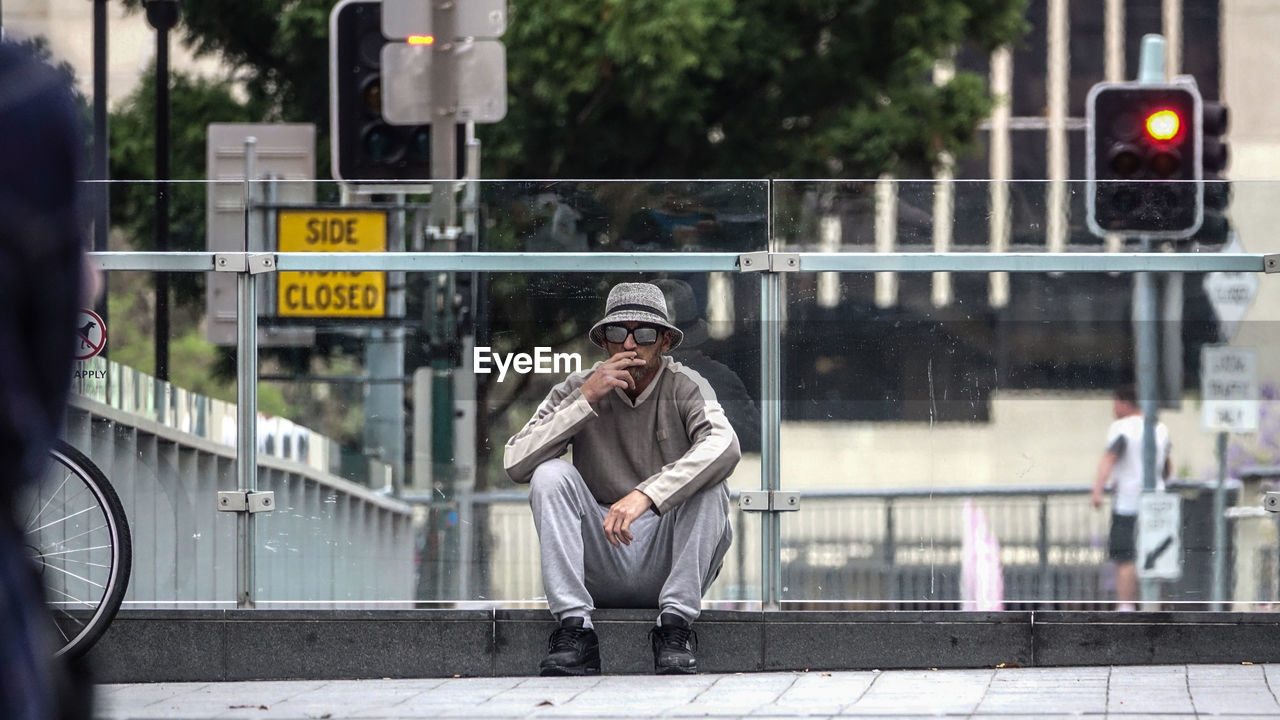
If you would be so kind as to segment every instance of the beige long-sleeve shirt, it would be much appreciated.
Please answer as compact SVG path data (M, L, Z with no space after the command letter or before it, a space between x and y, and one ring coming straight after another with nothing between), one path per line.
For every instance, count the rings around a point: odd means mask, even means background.
M530 421L505 445L504 464L507 473L516 483L528 483L538 464L563 455L572 444L572 461L597 501L608 506L637 488L647 495L660 515L704 488L729 477L741 457L737 438L710 385L697 373L665 356L657 375L634 403L620 389L614 389L593 405L581 394L581 386L599 366L572 375L552 389Z

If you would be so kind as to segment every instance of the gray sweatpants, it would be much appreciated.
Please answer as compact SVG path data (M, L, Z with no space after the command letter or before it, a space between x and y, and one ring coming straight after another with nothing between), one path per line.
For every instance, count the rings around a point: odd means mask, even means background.
M632 543L614 548L605 537L602 523L609 509L594 499L577 469L566 460L554 459L539 465L531 478L530 501L540 542L543 580L550 611L558 620L572 616L590 617L595 607L652 608L678 615L692 623L700 614L702 597L718 573L733 537L728 518L728 491L724 481L710 486L661 516L649 511L631 523Z

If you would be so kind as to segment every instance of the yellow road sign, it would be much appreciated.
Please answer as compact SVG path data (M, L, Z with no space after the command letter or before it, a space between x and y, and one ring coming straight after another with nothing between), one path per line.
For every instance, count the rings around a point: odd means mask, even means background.
M385 317L386 272L307 271L303 272L281 272L278 279L277 313L283 317ZM385 252L387 248L386 214L378 211L329 211L308 209L304 210L281 210L278 214L278 250L282 252Z

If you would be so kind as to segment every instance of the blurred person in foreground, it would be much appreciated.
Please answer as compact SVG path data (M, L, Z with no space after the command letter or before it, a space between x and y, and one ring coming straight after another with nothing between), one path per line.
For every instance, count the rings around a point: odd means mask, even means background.
M585 675L601 673L598 638L591 623L595 607L655 608L659 613L650 638L656 674L696 674L696 636L690 627L700 614L702 597L718 573L732 539L727 480L741 457L737 437L708 382L665 354L680 345L684 334L672 324L661 289L649 283L620 283L610 290L604 317L590 329L589 337L609 358L571 376L551 390L530 421L505 445L504 466L513 481L531 484L529 497L540 542L543 580L549 609L560 625L551 635L548 653L539 666L541 675ZM560 459L572 444L572 463Z
M1106 486L1112 488L1112 514L1108 553L1116 568L1117 611L1132 611L1136 609L1138 586L1136 570L1136 522L1143 485L1143 448L1144 418L1132 385L1117 388L1113 397L1113 410L1116 420L1108 427L1107 448L1100 459L1090 502L1096 510L1102 506ZM1169 429L1162 423L1157 423L1155 430L1156 452L1156 466L1161 471L1160 484L1171 475L1170 444Z
M15 501L21 488L37 482L48 460L48 450L60 429L71 381L76 317L85 284L82 245L84 235L77 183L83 151L72 94L60 75L21 48L0 41L0 718L7 720L49 720L53 718L88 717L90 687L71 688L65 672L52 658L55 649L34 566L25 547L21 518L15 517Z

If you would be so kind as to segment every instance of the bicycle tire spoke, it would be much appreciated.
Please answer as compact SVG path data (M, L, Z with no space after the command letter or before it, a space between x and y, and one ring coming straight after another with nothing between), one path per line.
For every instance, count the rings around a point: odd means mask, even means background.
M94 528L91 528L79 534L57 541L56 544L67 544L74 540L78 539L94 532L108 528L108 525L104 524Z
M113 567L113 564L109 563L99 563L83 560L79 560L63 557L60 562L64 564L73 564L95 568L102 568L109 569Z
M46 565L45 567L56 571L94 587L104 590L106 586L95 582L63 568L53 565Z
M70 641L70 638L67 633L63 631L61 624L55 621L53 624L55 628L61 636L64 645ZM62 614L67 617L76 622L79 622L66 611L62 610Z
M38 522L45 509L50 505L70 479L72 474L69 471L58 486L49 496L49 498L41 508L34 516L28 518L27 532L30 533L30 524Z
M89 512L98 507L96 504L95 507L87 508L53 521L42 526L29 531L29 534L33 534L59 523L65 522L71 519Z
M112 548L112 545L108 544L109 545L103 545L71 550L67 550L55 552L43 553L33 556L35 558L41 559L50 557L61 556L73 553L86 552L97 550L108 549Z
M83 606L87 608L96 608L99 603L93 600L85 600L72 595L58 588L46 584L46 589L59 594L67 598L72 602ZM72 617L65 608L58 609L69 617Z

